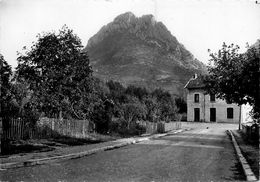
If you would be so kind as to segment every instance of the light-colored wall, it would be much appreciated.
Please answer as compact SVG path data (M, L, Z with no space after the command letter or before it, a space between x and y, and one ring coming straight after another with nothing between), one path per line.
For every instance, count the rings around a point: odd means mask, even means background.
M210 99L210 95L206 94L202 89L195 89L193 90L189 90L187 94L187 121L194 121L194 108L200 108L200 119L201 121L210 122L210 108L216 108L216 122L220 122L237 123L239 122L240 108L238 105L234 104L227 104L226 101L219 99L216 98L215 102L211 102ZM227 115L227 108L233 108L233 118L228 120ZM199 94L199 103L195 103L194 100L194 96L195 94Z
M253 122L253 118L250 113L252 111L253 107L248 104L244 105L242 105L242 110L241 123Z

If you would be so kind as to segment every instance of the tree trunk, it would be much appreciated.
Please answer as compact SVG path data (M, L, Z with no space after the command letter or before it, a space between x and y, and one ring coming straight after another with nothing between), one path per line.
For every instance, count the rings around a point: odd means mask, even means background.
M59 111L59 119L62 119L62 111Z
M239 108L239 128L237 129L241 130L241 120L242 116L241 118L242 110L242 105L240 105Z
M128 123L127 129L129 130L130 128L130 124L133 118L134 117L129 117L128 122Z

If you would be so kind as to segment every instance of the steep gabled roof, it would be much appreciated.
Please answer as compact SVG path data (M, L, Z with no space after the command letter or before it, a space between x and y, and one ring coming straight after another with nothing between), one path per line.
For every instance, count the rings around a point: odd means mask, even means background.
M204 80L203 82L204 77L203 76L199 76L195 78L194 77L190 79L187 83L184 88L189 89L194 89L203 88L205 87Z

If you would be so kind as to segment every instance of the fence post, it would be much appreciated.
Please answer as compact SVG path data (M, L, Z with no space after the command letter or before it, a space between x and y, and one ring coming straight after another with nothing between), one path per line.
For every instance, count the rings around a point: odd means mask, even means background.
M83 136L85 139L85 132L86 125L85 121L87 120L83 120Z
M54 130L54 119L51 119L51 129Z

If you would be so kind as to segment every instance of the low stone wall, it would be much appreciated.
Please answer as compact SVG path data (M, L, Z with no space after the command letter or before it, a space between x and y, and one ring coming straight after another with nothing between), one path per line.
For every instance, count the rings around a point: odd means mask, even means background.
M165 123L165 130L166 132L172 130L181 129L182 125L183 124L179 121L175 121L177 122L173 122Z
M173 130L180 129L181 127L181 123L180 121L176 121L167 123L162 121L160 122L155 123L147 121L143 121L138 123L142 125L143 127L144 125L146 129L146 133L148 134L157 133L162 133L167 132L171 130Z

